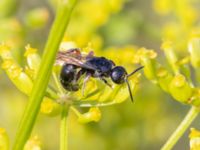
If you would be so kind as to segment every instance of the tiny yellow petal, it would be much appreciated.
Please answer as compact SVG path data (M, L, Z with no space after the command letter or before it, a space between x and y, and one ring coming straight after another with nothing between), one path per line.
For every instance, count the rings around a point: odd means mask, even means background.
M34 135L36 136L31 137L26 143L24 147L24 150L42 150L42 144L39 138L37 137L39 136Z
M24 54L25 57L29 56L27 55L35 54L37 51L37 49L31 47L29 43L25 48L26 50Z
M6 59L11 59L12 57L11 50L10 52L10 47L9 46L5 44L1 44L0 47L0 55L4 61Z
M200 131L197 130L193 128L191 128L189 136L190 140L190 150L199 150L200 148Z
M164 41L161 46L162 49L167 49L172 48L172 42L168 40L166 41Z
M55 116L59 114L61 109L61 106L57 103L51 99L47 97L45 97L42 102L41 104L40 111L40 112L49 116Z
M180 74L176 76L175 77L172 82L175 84L173 85L177 87L181 87L185 84L185 80L186 81L184 76Z
M91 107L88 112L87 112L83 114L80 114L76 109L77 112L76 113L78 116L78 121L82 123L87 123L93 121L98 122L100 120L101 116L101 112L98 107Z
M0 128L0 150L9 150L9 139L5 129L4 128Z
M101 117L101 113L99 109L100 108L94 107L92 108L90 108L89 112L90 112L93 118L93 121L98 122L99 121Z

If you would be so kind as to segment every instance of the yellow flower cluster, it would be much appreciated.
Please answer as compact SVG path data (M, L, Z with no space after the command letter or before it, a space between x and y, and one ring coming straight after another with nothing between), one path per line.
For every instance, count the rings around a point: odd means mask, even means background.
M178 58L178 57L174 50L173 43L170 41L164 41L161 47L162 48L170 68L168 69L157 61L155 60L156 56L156 54L154 51L143 48L138 51L138 56L136 55L141 64L145 66L144 71L145 76L154 83L159 85L164 91L168 93L175 99L183 103L190 104L197 106L199 106L200 102L200 100L199 87L194 87L191 77L191 71L189 65L192 64L192 66L196 69L200 66L199 63L200 59L199 48L200 38L195 36L188 41L189 48L188 49L190 55L183 58L182 59Z
M79 47L83 47L87 46L88 42L92 43L94 48L96 49L100 49L101 48L103 44L103 40L101 36L97 33L98 29L106 23L111 15L121 10L125 1L126 0L94 0L87 0L83 1L79 1L76 7L76 9L73 15L71 17L76 19L72 19L68 28L66 36L66 39L71 40L76 42Z
M124 101L130 97L128 90L127 84L122 84L118 85L116 84L112 84L112 88L106 85L101 81L97 79L92 78L87 82L87 86L84 89L84 96L83 93L83 89L76 92L68 92L63 89L59 82L59 76L60 70L62 66L55 65L52 74L54 78L55 84L53 84L47 89L46 94L41 105L41 112L49 116L55 116L59 114L61 110L61 104L68 103L77 107L91 107L88 112L83 114L79 113L77 109L75 108L72 109L79 118L80 122L98 121L100 117L100 110L96 107L100 107L120 103ZM2 67L6 72L8 76L17 88L22 92L29 96L30 93L39 68L41 59L38 53L37 54L37 49L33 48L28 45L25 48L25 53L24 55L26 59L26 63L25 68L20 67L20 66L15 60L12 55L11 48L5 44L1 44L0 47L0 55L3 61ZM131 86L131 91L134 92L137 90L136 85L138 84L138 80L141 74L138 74L128 78ZM122 57L123 55L121 51L121 58L125 58L117 62L119 64L124 62L125 66L130 60L129 65L130 65L131 60L134 59L134 55L130 55L129 57ZM75 43L71 42L70 43L62 42L60 49L67 49L76 45ZM114 56L115 51L113 49L105 52L105 56ZM123 49L125 50L130 54L134 54L134 52L131 48L127 47ZM84 76L79 83L81 88L82 86ZM148 53L151 57L155 55L150 51ZM90 48L86 48L82 50L90 50ZM108 82L113 83L110 79Z
M189 36L190 38L190 33L195 30L195 33L198 28L199 28L198 24L196 24L199 20L199 11L195 5L195 0L191 1L192 0L154 0L153 7L154 5L154 10L165 19L162 29L161 28L162 35L161 37L166 40L174 41L174 46L175 50L180 51L187 50L185 49Z

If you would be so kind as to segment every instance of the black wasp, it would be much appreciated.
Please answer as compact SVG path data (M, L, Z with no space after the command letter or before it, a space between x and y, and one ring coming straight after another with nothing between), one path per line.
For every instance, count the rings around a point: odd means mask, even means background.
M98 78L104 82L107 85L111 87L111 85L107 82L106 78L110 77L114 83L119 84L123 84L124 82L127 84L130 95L131 100L133 101L133 97L131 91L130 85L128 81L128 77L132 75L136 72L143 68L143 66L140 67L133 71L132 73L128 74L124 67L120 66L116 66L114 62L111 60L107 59L104 57L96 57L92 51L91 52L87 54L81 53L80 49L76 48L65 51L59 51L57 56L56 63L62 65L62 67L60 75L60 81L62 85L66 90L71 91L75 91L79 90L78 80L79 80L82 75L85 75L85 78L83 82L83 90L84 88L86 83L90 77Z

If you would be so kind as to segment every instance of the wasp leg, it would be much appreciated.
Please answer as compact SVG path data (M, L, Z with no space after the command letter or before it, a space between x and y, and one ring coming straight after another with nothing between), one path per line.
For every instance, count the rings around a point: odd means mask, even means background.
M84 96L84 92L86 85L87 81L90 79L91 75L90 73L87 73L85 78L83 82L82 91L82 96Z
M92 51L90 51L86 57L88 59L93 57L94 56L94 52Z
M68 53L80 54L78 55L82 54L81 53L79 48L72 48L68 50Z
M111 88L113 89L112 85L109 83L108 82L105 78L101 77L99 78L107 85Z

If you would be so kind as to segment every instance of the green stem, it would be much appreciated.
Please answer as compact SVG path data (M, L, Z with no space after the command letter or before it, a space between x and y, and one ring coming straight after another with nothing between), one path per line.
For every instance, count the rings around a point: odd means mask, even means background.
M176 143L184 133L186 130L197 116L199 112L199 109L193 106L189 111L181 123L175 131L170 137L168 140L161 149L162 150L171 150Z
M40 108L40 105L45 94L45 93L49 80L56 55L57 52L59 48L59 45L63 37L70 18L71 13L74 7L77 0L62 0L58 8L58 9L55 20L52 26L45 48L43 56L41 63L36 80L35 81L28 103L21 120L16 136L13 148L13 150L22 150L25 143L29 137L30 135Z
M67 121L68 117L67 119L68 114L69 106L63 105L63 108L61 116L61 120L60 133L60 150L67 150L68 148L68 131L67 133L68 129Z
M53 78L57 88L60 94L64 94L64 92L58 80L57 76L55 72L53 72Z

